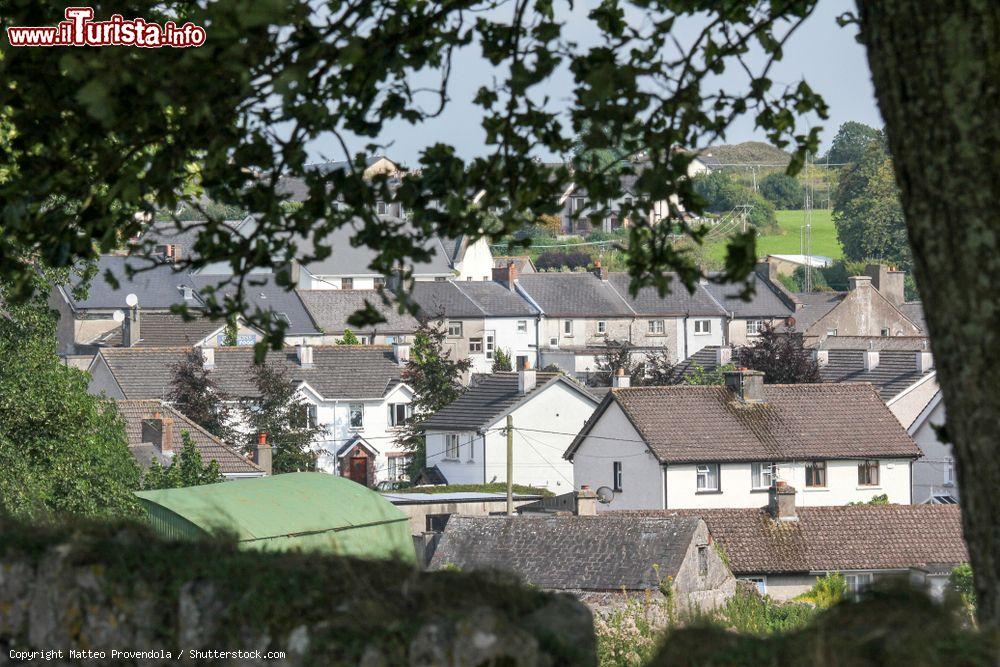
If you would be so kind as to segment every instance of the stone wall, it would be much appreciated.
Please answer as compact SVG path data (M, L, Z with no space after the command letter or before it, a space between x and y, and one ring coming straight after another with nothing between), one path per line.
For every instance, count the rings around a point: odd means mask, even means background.
M173 664L182 651L182 662L192 662L190 651L261 651L261 658L228 656L212 664L449 665L594 665L595 655L591 614L569 595L555 595L529 589L499 576L454 572L421 573L401 563L360 561L294 553L274 554L237 550L234 543L222 541L192 543L164 542L139 525L93 524L71 527L28 527L0 519L0 665L20 664L24 655L12 651L63 651L63 656L50 664ZM111 651L154 651L150 659L117 656ZM73 658L69 650L103 651L103 657ZM262 656L277 651L286 653L280 662L267 662Z

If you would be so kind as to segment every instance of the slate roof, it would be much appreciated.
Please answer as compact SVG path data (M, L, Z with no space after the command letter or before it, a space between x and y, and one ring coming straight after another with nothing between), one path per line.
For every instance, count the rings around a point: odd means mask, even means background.
M137 295L140 308L145 309L168 309L173 305L186 303L190 307L198 307L202 304L196 298L191 301L185 302L182 286L192 286L192 279L186 272L176 270L175 265L132 256L102 255L97 262L97 272L94 276L86 297L80 300L73 297L71 289L82 281L78 273L74 273L69 287L63 290L74 309L126 309L125 297L132 292ZM110 270L120 286L114 287L106 280L105 273ZM126 275L126 267L143 270L130 279Z
M763 385L764 403L743 405L725 386L692 386L684 385L612 389L565 454L570 457L611 402L617 403L658 460L667 463L812 460L889 457L918 458L921 451L886 406L871 385L858 383L831 384Z
M490 426L517 406L536 395L553 383L562 382L575 389L597 403L596 399L583 387L559 373L536 372L536 387L526 394L519 394L518 389L518 372L476 375L474 381L459 398L435 413L422 423L422 429L430 430L473 431Z
M205 221L171 221L154 221L139 238L136 245L141 248L147 245L152 246L171 244L181 246L181 259L195 258L198 254L194 252L194 246L202 229L204 229ZM220 231L232 230L239 226L244 220L229 220L223 222L224 227L220 227Z
M888 350L879 351L879 364L869 372L864 369L865 350L832 349L827 351L829 363L818 367L823 382L870 382L875 386L883 400L891 399L922 378L933 373L933 369L921 374L916 368L916 351Z
M815 293L795 293L795 297L803 306L792 315L795 319L795 330L799 333L804 333L816 322L828 313L846 297L847 292L817 292Z
M508 256L494 255L493 260L493 264L494 268L505 268L509 262L513 261L518 274L529 273L534 273L537 271L529 255L520 255Z
M536 316L538 312L524 297L500 283L491 281L466 281L462 282L446 283L452 285L467 297L488 316L499 317Z
M720 346L707 346L702 348L692 355L681 361L673 367L674 378L678 382L693 372L696 366L700 367L705 371L712 371L718 366L717 362Z
M662 578L677 575L701 521L694 517L623 517L613 516L485 517L451 516L429 565L432 571L455 565L464 570L503 570L515 573L534 586L552 590L611 591L657 589Z
M194 320L186 321L181 315L169 312L142 313L140 320L140 339L136 346L147 347L161 347L182 346L186 347L194 345L215 331L225 326L225 320L213 320L197 315ZM104 345L117 347L123 344L122 328L118 328L99 338L98 342Z
M609 281L603 281L589 272L579 273L533 273L519 276L517 283L532 300L550 317L627 317L635 315L631 309Z
M794 314L793 309L780 297L777 289L766 279L755 271L749 279L754 287L754 292L749 301L745 301L739 297L743 284L719 284L710 282L703 286L723 307L726 311L734 314L736 318L783 318Z
M314 321L327 334L341 334L347 328L357 333L366 332L375 332L389 334L408 334L414 332L419 325L417 319L408 313L401 314L395 306L384 304L380 294L373 290L298 290L297 294ZM360 328L349 326L348 319L351 315L365 307L365 300L369 303L385 318L385 322Z
M204 463L214 460L218 462L220 470L223 474L256 473L262 474L264 470L245 458L234 448L208 432L174 408L159 400L120 400L115 403L125 423L126 434L130 450L137 455L143 468L148 468L153 458L162 464L169 465L170 457L163 454L157 446L143 438L142 422L153 418L154 413L159 413L174 420L172 447L174 454L179 453L183 446L183 433L188 432L191 439L198 449Z
M673 315L677 316L690 315L723 316L728 314L706 289L706 285L700 283L696 285L694 291L690 292L676 277L671 281L670 292L661 297L654 287L642 287L634 298L629 293L630 276L625 273L609 273L609 281L633 311L638 315Z
M477 304L464 292L458 289L455 284L449 281L419 281L414 283L411 293L411 297L418 306L421 312L429 317L434 318L443 313L446 317L459 318L481 318L485 316L485 310Z
M289 323L285 335L316 335L320 333L296 291L278 284L274 274L253 274L248 276L244 284L246 300L248 304L248 310L244 315L249 315L258 310L271 313ZM220 300L227 294L234 294L237 287L233 284L222 286L227 278L213 275L194 275L191 279L197 290L204 290L208 287L219 288L215 295L216 300Z
M897 569L943 564L957 565L969 561L962 531L960 509L957 505L893 505L797 507L798 521L774 521L764 508L669 510L610 513L614 516L631 519L635 516L698 516L705 520L710 532L726 554L731 568L735 575L820 572L848 570Z
M378 399L400 382L400 366L394 361L391 346L315 346L313 350L313 367L303 368L298 362L294 348L268 352L266 362L284 368L292 382L305 382L326 399ZM174 366L193 352L188 348L102 348L97 356L105 360L127 399L165 399L170 392ZM222 392L236 398L256 396L252 373L254 352L252 347L214 347L215 368L209 371Z

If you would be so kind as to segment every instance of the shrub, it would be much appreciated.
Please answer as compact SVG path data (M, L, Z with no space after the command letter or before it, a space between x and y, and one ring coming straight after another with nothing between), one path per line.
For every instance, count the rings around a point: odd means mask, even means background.
M975 618L976 608L976 595L974 585L973 571L970 564L966 563L955 568L951 573L949 579L950 586L958 593L965 608L971 618Z
M604 667L628 667L642 665L648 662L656 652L665 625L661 611L662 603L649 600L633 598L623 605L617 606L609 612L595 614L595 635L597 646L598 664Z
M761 595L753 585L740 585L720 613L722 619L728 626L741 633L760 635L799 629L805 626L816 614L815 608L803 604L774 602L770 597Z
M540 254L535 261L535 265L539 270L554 269L556 270L566 268L571 270L587 268L592 262L592 257L587 253L580 251L565 252L561 251L548 251Z
M839 573L831 573L817 580L816 584L807 592L797 597L797 601L810 602L820 609L828 609L845 599L847 595L847 583L843 575Z

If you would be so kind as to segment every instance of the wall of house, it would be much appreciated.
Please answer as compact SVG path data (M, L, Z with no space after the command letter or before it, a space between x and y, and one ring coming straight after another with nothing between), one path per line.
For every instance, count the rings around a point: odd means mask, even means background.
M720 346L724 344L724 319L720 317L711 317L691 316L687 318L677 318L679 355L679 360L689 357L705 347L710 346ZM695 334L695 324L696 320L708 320L710 324L710 331L706 334Z
M112 399L124 399L125 396L112 374L104 359L100 356L96 356L90 370L91 379L88 385L88 393L95 395L104 395Z
M909 427L939 391L939 387L936 381L936 373L931 373L887 402L887 406L905 428Z
M816 582L818 576L807 574L782 574L778 575L765 575L765 594L778 601L785 601L790 600L808 591Z
M858 487L857 468L859 460L827 461L827 486L822 489L805 487L805 462L780 463L778 467L778 479L787 482L797 490L796 506L842 505L852 502L866 502L876 495L887 494L891 503L910 504L910 481L909 460L898 460L881 460L880 465L880 484L876 487ZM752 463L733 463L720 465L719 491L697 492L697 464L671 464L666 467L667 509L735 507L761 507L768 504L767 489L752 489Z
M342 278L346 277L350 277L353 282L352 288L357 290L366 289L375 290L375 276L365 275L346 276L336 275L313 275L304 269L300 271L299 285L299 289L314 290L333 290L342 289Z
M566 318L544 317L541 319L539 342L543 348L552 349L562 347L604 346L607 340L628 341L633 338L633 317L609 317L605 318L595 317ZM572 335L565 334L564 325L564 320L572 320ZM598 333L598 321L605 321L607 334L603 335ZM554 338L557 345L551 345Z
M484 482L483 456L483 436L471 431L458 432L459 440L459 450L457 458L448 457L446 444L448 435L457 432L433 431L427 431L426 436L426 454L428 467L437 466L450 484L480 484Z
M960 499L959 489L954 473L954 457L951 445L940 441L933 426L945 424L946 414L944 402L940 401L931 411L928 418L910 434L923 453L923 457L913 463L913 503L918 504L926 502L935 494L946 494ZM948 483L948 470L952 471L950 477L952 481Z
M57 312L58 316L56 325L57 345L57 355L75 354L75 324L74 317L71 307L59 288L55 287L50 292L47 300L49 308Z
M456 265L457 275L455 280L462 280L485 281L492 280L493 256L487 239L483 237L467 245L464 255Z
M494 359L486 356L485 339L487 335L492 334L497 348L502 348L511 355L512 369L516 370L516 359L519 355L527 357L533 369L537 367L538 359L537 349L535 344L537 321L536 317L526 315L521 317L499 318L486 318L483 322L482 334L484 349L483 354L470 354L469 358L472 362L472 371L476 373L491 373ZM518 322L523 322L525 327L524 333L518 330Z
M759 335L747 335L747 323L752 320L760 320L771 324L772 326L777 327L785 319L761 318L734 318L727 321L726 328L726 339L724 343L733 346L744 346L753 343L759 339Z
M921 331L902 314L895 306L868 284L863 284L848 292L846 297L829 312L811 325L804 334L810 337L817 337L821 340L826 338L828 331L836 330L837 335L866 336L880 336L883 329L888 329L891 336L915 336L922 335Z
M474 338L485 339L485 320L480 318L452 318L445 318L443 326L447 329L448 322L462 322L462 336L446 336L442 349L450 354L450 358L454 360L471 359L475 365L476 361L470 353L470 340ZM479 362L479 367L484 367L485 357L483 353Z
M726 601L735 591L736 582L734 577L715 546L704 521L699 521L699 525L689 546L684 559L674 578L674 589L679 608L690 611L708 611L724 605ZM699 565L699 548L706 548L708 567L706 575L702 575Z
M572 463L576 488L586 484L595 490L603 486L614 489L613 465L616 461L622 463L622 488L615 493L614 500L608 504L598 504L598 511L633 509L663 509L663 480L661 467L618 405L611 403L574 454Z

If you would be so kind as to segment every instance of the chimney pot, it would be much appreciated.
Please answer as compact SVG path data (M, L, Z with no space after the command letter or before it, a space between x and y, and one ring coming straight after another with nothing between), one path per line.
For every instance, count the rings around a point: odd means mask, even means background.
M797 515L795 502L796 490L785 482L781 481L776 481L770 488L768 494L768 508L771 515L775 520L784 521L794 521L798 519Z
M200 348L203 366L207 371L215 368L215 348Z
M725 385L733 393L739 401L745 404L756 404L764 402L763 382L764 372L741 368L734 371L725 372Z
M594 275L603 281L607 281L609 279L609 275L607 267L602 266L601 261L596 259L592 272Z
M312 346L306 345L299 345L296 349L297 357L299 364L304 368L313 367L313 350Z
M253 453L253 460L264 472L269 477L272 473L272 447L268 442L268 436L267 432L259 432L257 445L255 447Z

